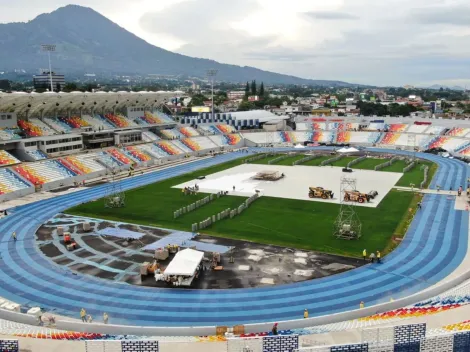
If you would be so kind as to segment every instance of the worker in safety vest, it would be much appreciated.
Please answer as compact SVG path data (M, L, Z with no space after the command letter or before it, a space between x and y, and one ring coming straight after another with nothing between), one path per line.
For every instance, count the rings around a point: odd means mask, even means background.
M364 307L364 303L362 300L360 303L360 309L363 309Z
M84 322L88 322L86 320L86 311L83 307L80 312L80 316L82 321Z
M306 308L304 311L304 319L307 319L308 317L308 311Z
M15 242L17 241L17 236L15 230L12 234L12 237Z
M377 251L377 256L376 254L377 259L377 263L381 263L381 255L380 251Z
M365 262L367 257L367 253L366 249L364 249L362 255L363 255L363 259Z

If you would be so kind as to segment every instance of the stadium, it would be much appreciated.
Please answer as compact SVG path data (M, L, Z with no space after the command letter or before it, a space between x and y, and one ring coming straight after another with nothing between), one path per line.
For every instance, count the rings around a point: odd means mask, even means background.
M220 351L470 351L470 325L466 320L470 299L468 269L468 156L470 152L470 125L468 121L410 118L303 118L277 132L271 128L288 120L263 111L195 116L178 121L160 110L162 104L178 96L180 92L100 93L0 94L0 196L2 215L0 250L0 306L1 350L134 351L177 351L189 348ZM381 260L369 263L371 252Z

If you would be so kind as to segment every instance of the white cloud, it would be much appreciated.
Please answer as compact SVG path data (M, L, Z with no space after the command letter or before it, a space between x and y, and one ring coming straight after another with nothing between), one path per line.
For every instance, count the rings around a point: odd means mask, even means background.
M423 84L440 80L450 82L470 82L470 31L464 27L470 19L468 0L391 0L384 1L362 0L349 1L343 0L240 0L234 1L204 0L76 0L75 4L92 7L120 25L153 44L185 54L212 59L228 63L253 66L283 73L294 74L305 78L334 79L381 85ZM42 12L49 12L60 6L66 5L68 1L54 0L44 0L40 2L32 0L0 0L0 22L25 21Z

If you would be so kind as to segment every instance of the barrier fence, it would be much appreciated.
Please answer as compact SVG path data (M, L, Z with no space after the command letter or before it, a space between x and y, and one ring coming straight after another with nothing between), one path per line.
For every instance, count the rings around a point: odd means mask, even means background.
M363 156L353 160L347 164L347 168L352 168L350 167L362 161L367 159L367 156Z
M321 346L301 348L298 335L259 336L244 338L228 338L226 342L220 341L215 343L217 347L210 350L225 352L353 352L470 352L470 331L430 336L426 336L426 323L376 328L362 329L361 342L341 345ZM160 342L156 340L132 340L112 341L108 340L102 341L85 341L83 352L165 352L189 347L188 342ZM20 352L18 340L0 340L0 352ZM77 346L76 351L82 350Z
M393 158L386 162L378 165L373 169L376 171L378 171L384 168L392 165L395 161L399 160L399 157L393 157Z
M318 155L314 155L306 156L306 157L301 159L294 162L293 161L293 166L302 164L319 157L321 156L317 154Z
M0 352L19 352L19 345L18 340L0 340Z
M86 341L85 347L87 352L159 352L159 342L154 340L142 341L137 340L135 341L129 340L131 341Z
M321 166L325 166L333 163L340 160L341 159L345 157L344 155L339 155L337 156L332 158L324 161L322 163L321 161Z
M421 169L422 169L424 174L423 175L423 180L420 185L420 188L424 188L425 185L427 181L429 168L427 165L423 165Z

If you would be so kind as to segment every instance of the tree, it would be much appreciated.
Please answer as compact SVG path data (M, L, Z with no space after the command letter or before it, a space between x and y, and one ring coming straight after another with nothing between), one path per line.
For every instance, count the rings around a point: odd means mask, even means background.
M262 82L260 86L259 93L259 94L261 101L264 97L265 93L264 87L264 83Z
M64 86L63 90L64 92L68 92L77 91L78 89L77 84L72 82L67 82Z
M251 110L255 108L255 106L252 102L244 101L239 105L238 110L239 111L247 111Z
M251 95L255 96L257 92L256 81L257 80L253 80L251 84Z
M197 106L202 106L204 105L204 101L208 100L207 99L204 95L200 94L194 94L192 98L190 104L187 106L192 106L190 107Z

